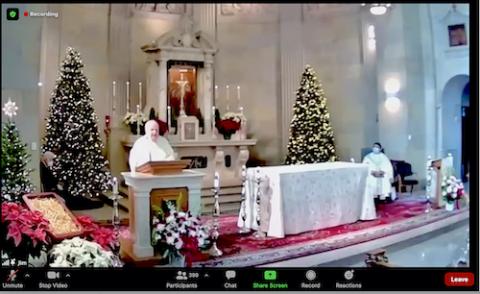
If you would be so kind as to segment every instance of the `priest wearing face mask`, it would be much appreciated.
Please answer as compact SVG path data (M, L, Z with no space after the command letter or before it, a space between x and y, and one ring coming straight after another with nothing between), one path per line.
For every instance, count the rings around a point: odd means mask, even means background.
M175 158L174 152L167 139L160 135L158 122L154 120L150 120L145 125L145 135L136 140L129 154L129 163L131 172L134 173L136 168L150 161L161 161L174 160Z
M363 163L368 164L369 168L369 172L367 177L366 186L366 195L375 198L379 197L379 200L385 200L389 196L391 201L395 195L391 195L391 184L393 181L393 168L390 160L382 151L382 147L380 143L374 143L372 148L372 152L366 155L363 160Z

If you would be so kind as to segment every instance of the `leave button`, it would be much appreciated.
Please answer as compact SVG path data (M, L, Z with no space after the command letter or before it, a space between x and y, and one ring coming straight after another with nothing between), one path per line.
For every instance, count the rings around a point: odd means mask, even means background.
M473 286L474 282L474 277L473 273L469 272L450 272L445 274L445 284L448 286Z

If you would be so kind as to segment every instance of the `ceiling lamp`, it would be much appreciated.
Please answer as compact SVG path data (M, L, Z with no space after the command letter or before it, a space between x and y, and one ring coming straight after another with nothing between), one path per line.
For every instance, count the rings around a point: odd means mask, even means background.
M374 15L382 15L386 13L388 9L391 5L390 3L375 3L373 4L368 4L370 13ZM367 4L363 3L362 6L367 6Z

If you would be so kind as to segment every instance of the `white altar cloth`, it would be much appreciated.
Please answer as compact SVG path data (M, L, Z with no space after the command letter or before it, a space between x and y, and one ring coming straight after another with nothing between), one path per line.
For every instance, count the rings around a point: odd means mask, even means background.
M281 238L286 235L321 229L354 222L363 219L370 219L375 218L375 209L373 197L365 196L365 185L368 172L368 166L360 163L340 162L326 162L328 163L251 168L247 168L247 178L245 208L246 214L246 227L257 230L257 205L255 201L257 190L256 176L257 170L261 179L260 188L261 201L260 206L261 214L260 230L267 233L267 236ZM242 228L243 224L242 218L243 206L239 214L237 225Z

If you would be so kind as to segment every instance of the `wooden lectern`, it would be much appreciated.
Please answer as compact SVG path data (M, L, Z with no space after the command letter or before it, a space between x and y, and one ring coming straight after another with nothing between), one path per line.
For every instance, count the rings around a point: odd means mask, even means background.
M154 175L178 174L182 173L182 170L186 168L190 165L191 161L189 160L175 160L173 161L151 161L137 167L136 170L138 172Z

